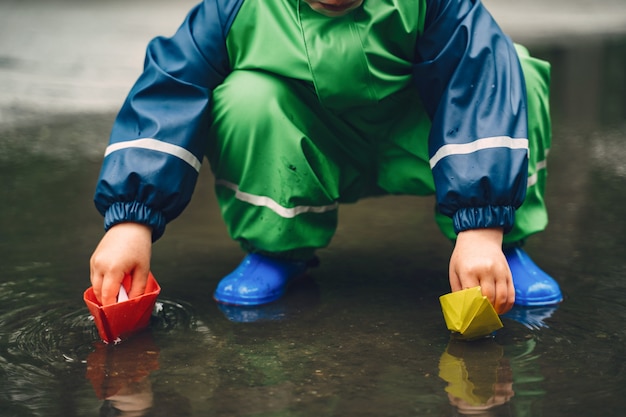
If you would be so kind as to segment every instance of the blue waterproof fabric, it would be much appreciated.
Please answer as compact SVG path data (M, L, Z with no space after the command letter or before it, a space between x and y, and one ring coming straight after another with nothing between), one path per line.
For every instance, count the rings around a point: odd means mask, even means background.
M191 11L174 36L170 38L158 37L151 41L147 49L143 72L129 94L115 121L110 138L110 145L142 138L151 138L186 149L199 161L203 159L209 122L208 113L212 91L230 72L225 42L226 35L243 0L205 0ZM105 217L105 230L120 222L133 221L149 225L153 230L153 241L163 235L166 223L177 217L190 201L197 178L198 170L174 155L162 152L131 147L108 154L104 160L94 199L97 208Z
M414 66L415 79L426 108L432 119L429 147L431 159L443 146L465 144L488 138L509 138L525 140L528 136L524 79L513 44L500 30L485 8L477 1L456 1L438 0L429 2L425 31L417 46L418 57L423 61ZM524 147L516 149L493 147L470 153L455 154L441 159L433 168L439 210L444 214L453 217L455 231L488 226L504 226L506 231L511 229L514 218L514 209L520 206L525 197L528 165L528 150Z

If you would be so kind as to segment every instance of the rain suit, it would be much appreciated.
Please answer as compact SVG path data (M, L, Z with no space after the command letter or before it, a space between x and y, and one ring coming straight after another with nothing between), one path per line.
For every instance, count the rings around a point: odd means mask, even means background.
M503 226L507 241L517 241L543 229L547 222L544 194L546 157L551 142L548 102L549 64L530 57L524 48L513 45L479 0L365 0L361 7L341 17L327 17L312 10L303 0L206 0L194 7L172 38L158 37L148 45L144 70L128 96L114 124L95 194L95 204L105 218L105 230L120 222L133 221L152 226L154 241L161 236L167 223L178 216L190 200L202 162L206 155L214 174L217 197L230 234L247 249L303 257L328 244L335 231L339 204L368 196L386 194L436 195L436 219L444 234L452 239L462 230Z

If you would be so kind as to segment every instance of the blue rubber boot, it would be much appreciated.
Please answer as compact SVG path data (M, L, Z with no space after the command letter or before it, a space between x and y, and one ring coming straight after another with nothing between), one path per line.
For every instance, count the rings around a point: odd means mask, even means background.
M523 249L519 247L506 248L504 252L510 268L515 288L515 304L522 306L545 306L557 304L562 301L563 297L561 291L557 282L537 266Z
M217 302L230 305L251 306L266 304L279 299L284 295L288 286L294 279L305 272L309 266L309 262L301 261L292 261L273 258L259 254L254 253L247 255L236 269L221 280L214 293L214 298Z

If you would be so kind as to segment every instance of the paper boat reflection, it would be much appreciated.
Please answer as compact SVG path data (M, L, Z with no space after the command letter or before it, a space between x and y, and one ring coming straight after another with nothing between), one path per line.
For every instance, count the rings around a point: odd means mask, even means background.
M101 339L106 343L118 342L134 333L147 327L155 304L161 289L151 272L148 277L146 289L144 295L106 306L101 305L96 298L92 287L88 288L84 293L84 300L89 310L92 315ZM131 278L127 275L122 284L126 291L130 291Z
M87 358L86 378L90 381L98 398L103 400L116 396L126 396L135 395L140 397L151 392L148 378L152 371L159 369L159 349L154 342L150 332L144 332L126 343L115 346L98 343L94 344L94 350Z
M459 415L501 415L497 412L487 414L487 410L500 406L508 402L515 394L513 390L513 372L508 358L505 357L503 347L495 343L493 339L482 339L473 343L466 343L452 339L440 359L439 366L439 377L448 383L445 389L451 402L459 411Z
M486 297L482 295L480 286L447 294L440 297L440 301L445 321L448 329L456 333L459 338L470 340L486 336L503 327L503 325L495 310Z

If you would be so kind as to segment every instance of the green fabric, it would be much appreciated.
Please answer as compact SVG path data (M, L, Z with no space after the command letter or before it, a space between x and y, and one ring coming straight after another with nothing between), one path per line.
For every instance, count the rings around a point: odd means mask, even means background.
M414 45L418 36L423 30L426 9L425 0L389 0L365 1L362 7L342 17L330 18L314 11L302 0L277 0L273 1L245 1L234 22L227 38L227 46L232 70L259 70L311 83L324 107L340 112L359 106L371 105L407 87L411 82L412 63L415 59Z
M259 70L300 80L311 81L311 77L299 23L297 0L252 1L244 2L233 23L226 40L230 64L233 70Z
M216 193L229 233L249 250L296 254L303 258L309 257L315 248L324 247L330 242L336 227L338 202L354 202L365 196L386 192L424 195L433 193L433 182L428 163L426 141L430 124L425 115L415 124L415 113L421 110L420 103L407 97L394 96L373 107L369 107L338 117L324 108L308 84L262 72L248 71L234 71L214 93L213 120L208 152L212 169L217 180ZM398 111L400 102L403 109L415 107L415 112ZM303 208L311 211L292 215Z
M329 18L315 12L302 0L277 0L273 2L246 1L233 24L227 40L232 72L214 92L208 156L216 178L216 194L229 232L247 251L259 251L297 258L309 258L315 249L328 245L336 229L338 203L354 202L365 196L386 193L397 194L430 195L435 190L428 160L428 137L430 122L411 85L411 63L414 59L412 47L423 28L425 1L394 0L366 1L362 7L340 18ZM546 100L533 97L538 94L547 97L547 69L541 62L525 57L523 64L529 83L531 115L540 114L531 118L531 175L537 171L537 162L544 159L549 137ZM542 198L546 170L541 169L537 186L529 188L529 195L510 238L521 238L545 226L545 209ZM445 236L455 237L449 217L436 216Z

